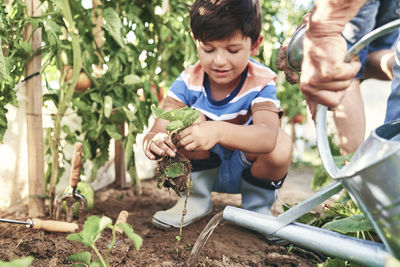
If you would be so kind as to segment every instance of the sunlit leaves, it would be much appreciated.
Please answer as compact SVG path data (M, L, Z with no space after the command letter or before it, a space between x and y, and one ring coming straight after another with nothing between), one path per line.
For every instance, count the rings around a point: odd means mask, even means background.
M121 21L119 15L114 9L110 8L107 8L103 10L102 15L105 22L106 29L118 44L119 46L124 47L121 36L121 30L122 26Z

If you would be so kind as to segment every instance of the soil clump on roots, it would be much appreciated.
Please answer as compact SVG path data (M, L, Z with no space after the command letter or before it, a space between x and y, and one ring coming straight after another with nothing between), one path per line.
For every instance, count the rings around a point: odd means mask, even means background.
M164 156L158 163L155 175L158 181L158 187L160 188L162 184L163 187L173 189L178 196L182 196L187 190L190 186L191 180L190 178L192 169L190 161L182 154L178 152L175 157ZM170 167L178 164L178 165L182 164L183 167L182 174L176 177L169 177L165 174Z

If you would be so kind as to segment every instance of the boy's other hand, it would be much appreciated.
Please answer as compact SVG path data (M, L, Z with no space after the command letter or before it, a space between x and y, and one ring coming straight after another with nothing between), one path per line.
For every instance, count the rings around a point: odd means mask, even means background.
M216 126L214 121L204 121L200 123L196 123L180 132L178 136L179 141L177 145L182 147L188 151L208 151L218 143L218 127Z
M165 155L167 155L171 157L175 157L177 149L176 147L171 141L167 133L158 133L154 135L144 147L145 147L144 151L146 156L150 159L153 160L159 159Z

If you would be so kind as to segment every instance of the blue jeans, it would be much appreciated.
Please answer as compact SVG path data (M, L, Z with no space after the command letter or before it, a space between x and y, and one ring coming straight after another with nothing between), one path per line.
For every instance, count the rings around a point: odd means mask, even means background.
M221 164L219 168L219 173L218 178L215 183L212 191L224 193L241 193L241 188L242 174L243 170L252 166L252 163L247 160L243 152L236 150L232 151L228 150L217 144L217 145L212 148L211 151L217 154L221 160Z
M398 41L396 47L396 51L393 72L394 74L394 78L391 85L391 92L388 98L386 111L385 122L385 123L400 119L400 41Z
M347 40L348 48L352 46L365 35L378 27L396 19L400 18L400 1L396 0L373 0L368 2L360 9L358 13L350 22L346 24L345 28L341 35ZM359 52L358 56L362 65L359 73L357 74L356 78L362 78L362 74L368 53L384 49L392 49L399 35L399 31L395 30L375 40L362 50Z

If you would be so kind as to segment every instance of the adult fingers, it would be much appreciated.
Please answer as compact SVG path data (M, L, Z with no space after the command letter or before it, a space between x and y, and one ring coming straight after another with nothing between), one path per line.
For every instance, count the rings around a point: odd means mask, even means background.
M345 93L344 91L337 91L319 90L321 91L317 91L312 94L307 95L306 99L310 109L310 110L314 117L315 115L317 104L325 105L329 108L333 108L337 107L340 103Z

